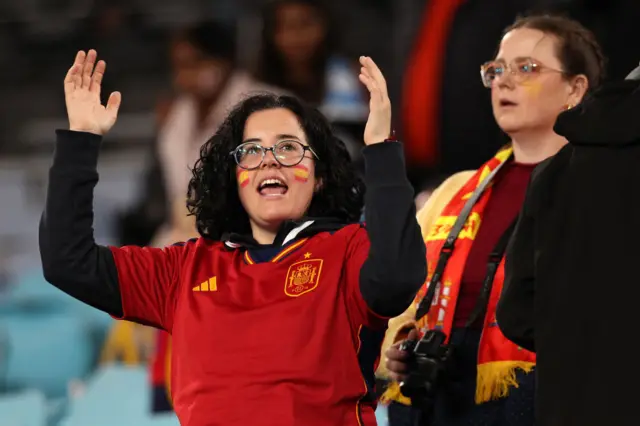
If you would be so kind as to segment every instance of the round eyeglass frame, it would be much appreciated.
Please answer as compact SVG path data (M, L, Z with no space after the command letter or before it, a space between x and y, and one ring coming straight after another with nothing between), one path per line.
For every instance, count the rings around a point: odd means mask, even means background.
M270 151L277 162L284 167L293 167L301 163L305 157L305 154L308 150L316 159L320 159L311 147L296 140L281 140L271 147L264 147L256 142L245 142L239 145L233 150L229 154L234 160L237 166L245 170L253 170L258 168L263 164L266 153ZM276 154L275 150L283 143L294 143L302 147L302 154L297 162L290 164L283 164ZM247 145L251 145L259 147L261 151L261 158L259 163L253 167L246 167L240 164L237 154L241 149Z

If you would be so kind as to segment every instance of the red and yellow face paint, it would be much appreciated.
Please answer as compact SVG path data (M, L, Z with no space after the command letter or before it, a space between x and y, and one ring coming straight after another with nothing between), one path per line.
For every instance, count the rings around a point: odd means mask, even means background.
M537 97L539 96L541 92L543 87L541 82L536 79L532 79L534 80L523 81L521 84L526 94L530 97Z
M300 182L305 183L309 180L309 176L310 174L309 169L305 166L301 164L299 164L293 167L295 180Z
M239 186L242 188L246 187L250 182L249 174L248 170L240 169L238 169L236 173Z

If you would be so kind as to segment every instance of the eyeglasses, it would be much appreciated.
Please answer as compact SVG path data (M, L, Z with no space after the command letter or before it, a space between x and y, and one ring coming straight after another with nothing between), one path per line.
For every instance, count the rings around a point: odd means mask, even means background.
M480 71L483 84L486 88L491 88L494 80L498 77L503 77L507 71L518 84L544 71L558 72L564 74L564 71L545 66L537 62L530 58L521 58L513 61L509 64L499 61L489 61L482 65Z
M263 162L267 151L271 151L274 157L279 164L285 167L297 166L304 158L306 151L310 151L316 159L319 159L312 148L294 140L282 140L272 147L266 148L255 142L247 142L240 145L230 152L238 166L244 169L249 170L258 168Z

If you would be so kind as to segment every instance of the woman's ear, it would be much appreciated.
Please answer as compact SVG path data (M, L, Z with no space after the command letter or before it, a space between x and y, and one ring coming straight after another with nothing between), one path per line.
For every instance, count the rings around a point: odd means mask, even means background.
M571 89L569 94L568 105L577 105L581 103L589 87L589 83L587 78L584 74L580 74L574 78L571 85Z

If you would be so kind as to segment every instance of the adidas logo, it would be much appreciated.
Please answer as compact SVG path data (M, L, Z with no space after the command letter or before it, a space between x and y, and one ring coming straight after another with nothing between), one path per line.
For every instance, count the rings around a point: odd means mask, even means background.
M210 280L204 282L199 285L192 288L192 291L198 291L212 292L217 291L217 280L215 276L210 278L208 279Z

